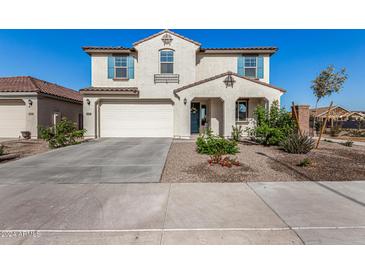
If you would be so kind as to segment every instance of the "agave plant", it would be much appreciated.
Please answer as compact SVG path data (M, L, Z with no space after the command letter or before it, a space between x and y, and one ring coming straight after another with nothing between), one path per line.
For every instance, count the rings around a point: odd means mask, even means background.
M289 135L285 138L285 139L281 141L280 146L283 150L289 153L296 154L305 154L311 151L314 147L314 142L313 138L312 138L307 135L302 135L302 136L297 133L293 133Z

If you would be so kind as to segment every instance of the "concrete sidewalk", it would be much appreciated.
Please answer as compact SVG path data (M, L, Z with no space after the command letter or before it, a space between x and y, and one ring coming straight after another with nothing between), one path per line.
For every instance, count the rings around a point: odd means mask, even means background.
M359 182L284 182L236 184L223 183L159 184L0 184L0 243L5 244L304 244L365 244L365 181Z

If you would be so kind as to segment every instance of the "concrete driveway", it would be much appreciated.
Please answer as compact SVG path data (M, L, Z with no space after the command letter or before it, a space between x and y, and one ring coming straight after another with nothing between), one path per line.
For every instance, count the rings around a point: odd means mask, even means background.
M75 183L79 184L141 182L159 182L171 142L170 138L111 138L92 141L78 145L59 149L0 165L0 184L25 183Z
M221 183L129 184L0 184L0 243L5 244L365 244L365 181L358 182L309 182Z

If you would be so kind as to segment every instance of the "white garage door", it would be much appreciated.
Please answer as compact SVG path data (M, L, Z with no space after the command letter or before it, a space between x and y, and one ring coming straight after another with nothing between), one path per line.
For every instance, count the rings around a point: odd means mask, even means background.
M100 133L101 137L173 137L173 109L171 104L157 103L130 103L124 102L122 103L103 103L100 108Z
M25 131L25 103L21 100L0 100L0 137L4 138L5 137L17 138L21 135L21 131Z

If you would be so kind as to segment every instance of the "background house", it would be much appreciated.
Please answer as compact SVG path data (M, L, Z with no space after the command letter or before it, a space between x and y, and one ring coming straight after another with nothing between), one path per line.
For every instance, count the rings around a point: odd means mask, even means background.
M360 111L350 111L340 106L333 106L328 117L327 123L327 127L333 127L334 125L338 125L344 128L358 128L365 127L363 121L365 121L365 114ZM323 122L327 115L329 106L325 107L320 107L316 109L310 109L311 120L315 118L317 122L318 121Z
M32 138L38 138L38 126L52 126L64 116L78 124L79 129L83 127L82 104L82 97L78 92L64 87L28 76L21 76L19 77L10 77L0 78L0 138L17 138L21 135L21 131L29 131Z

